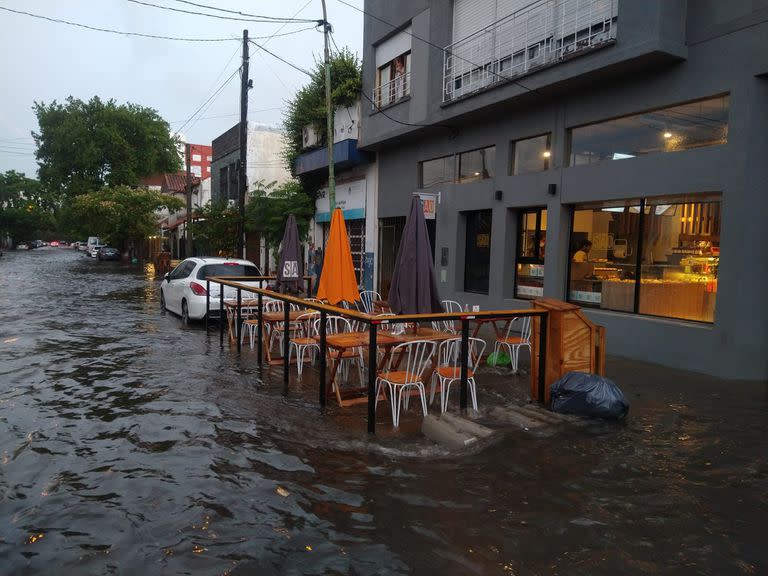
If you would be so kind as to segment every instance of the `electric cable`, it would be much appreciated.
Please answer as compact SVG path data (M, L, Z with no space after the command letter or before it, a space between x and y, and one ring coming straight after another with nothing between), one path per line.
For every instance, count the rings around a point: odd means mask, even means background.
M140 0L127 0L130 2L139 5L180 13L231 21L240 21L262 23L275 23L279 22L298 23L307 23L316 22L315 20L301 19L292 19L277 17L269 17L263 16L256 18L243 18L231 16L227 16L212 14L207 14L200 12L164 6Z
M262 15L257 15L208 5L192 2L188 0L174 0L177 2L201 8L207 9L254 18L261 18L273 20L275 19L282 20L312 22L315 20L301 19L296 19L297 14L303 10L311 1L311 0L306 5L290 18L288 19Z
M90 30L127 36L142 37L146 38L188 42L226 42L240 39L235 37L225 38L200 38L178 37L167 36L117 30L92 26L66 20L54 18L28 12L0 6L0 10L44 20L55 23L65 24L71 26L78 27Z
M181 127L174 132L174 136L183 130L189 123L205 106L209 102L220 94L223 90L229 83L240 71L240 67L238 67L225 81L201 106L197 109Z
M255 42L251 39L249 39L249 42L275 58L288 65L298 71L311 77L313 75L308 71L300 67L281 57L267 49L262 45Z

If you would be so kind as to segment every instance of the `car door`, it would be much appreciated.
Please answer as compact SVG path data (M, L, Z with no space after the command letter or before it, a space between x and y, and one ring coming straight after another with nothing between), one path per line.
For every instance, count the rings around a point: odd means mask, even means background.
M166 289L164 290L166 305L167 309L177 314L181 314L181 302L183 298L185 287L188 281L189 276L195 267L195 262L190 260L185 260L178 265L174 270L170 272L167 281Z

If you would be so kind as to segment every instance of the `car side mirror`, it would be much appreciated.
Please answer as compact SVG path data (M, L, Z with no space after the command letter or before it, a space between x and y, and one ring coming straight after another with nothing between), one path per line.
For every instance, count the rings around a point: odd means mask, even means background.
M170 279L170 273L168 272L166 273L165 273L163 277L165 281L169 281Z

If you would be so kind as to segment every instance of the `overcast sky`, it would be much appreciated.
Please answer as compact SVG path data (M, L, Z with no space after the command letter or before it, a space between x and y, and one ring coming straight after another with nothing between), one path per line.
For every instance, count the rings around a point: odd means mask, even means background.
M248 28L251 38L279 34L310 27L307 31L268 39L266 48L306 70L323 54L323 35L308 23L281 24L231 21L167 11L122 0L0 0L0 6L96 27L158 35L200 38L238 38L227 42L181 42L133 37L93 31L0 10L0 78L0 172L12 169L35 176L37 168L31 131L38 131L32 102L62 101L70 95L87 101L93 96L152 107L177 131L240 65L242 29ZM284 105L307 80L306 76L251 45L250 73L254 86L249 98L249 121L280 126ZM181 132L188 142L206 144L237 122L239 113L239 78L236 74L215 100L198 115L202 118L187 125ZM258 15L322 19L321 0L194 0L198 3ZM363 14L334 0L327 0L328 14L337 44L361 55ZM153 4L185 10L227 15L173 0L141 0ZM348 0L362 9L364 0Z

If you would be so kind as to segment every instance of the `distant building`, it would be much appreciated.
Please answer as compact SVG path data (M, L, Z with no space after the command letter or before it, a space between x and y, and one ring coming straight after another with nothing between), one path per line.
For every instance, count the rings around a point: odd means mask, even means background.
M290 180L291 176L285 165L283 154L285 146L284 134L280 131L249 123L247 134L247 159L246 163L247 193L251 192L257 182L263 181L265 185L275 181L278 185ZM214 201L224 199L237 203L239 191L238 184L238 163L240 155L239 136L239 123L213 140L211 170L211 194ZM246 238L246 257L260 265L266 270L266 256L258 234L248 234Z
M190 168L193 175L201 178L205 178L209 177L211 173L212 151L212 146L200 144L189 144L190 148ZM179 146L179 150L182 163L182 169L186 171L186 143L181 142Z

